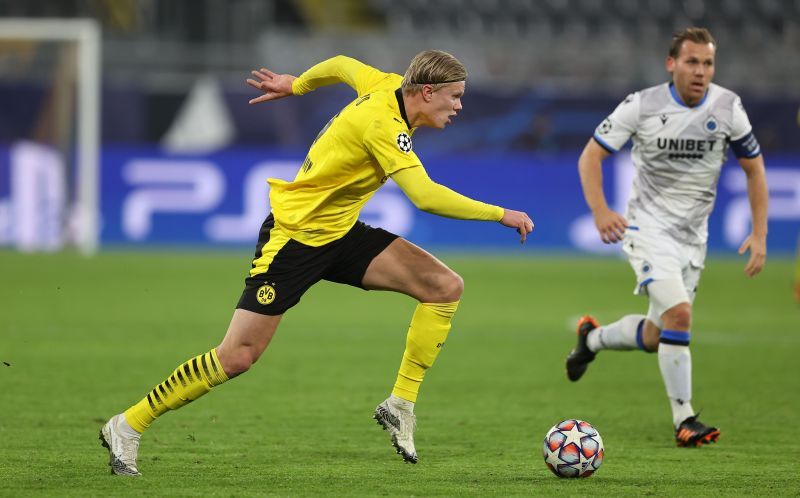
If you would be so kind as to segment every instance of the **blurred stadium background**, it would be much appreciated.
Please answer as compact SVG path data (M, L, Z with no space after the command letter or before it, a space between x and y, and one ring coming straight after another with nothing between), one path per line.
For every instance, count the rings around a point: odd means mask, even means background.
M529 211L538 225L531 250L602 251L580 195L574 163L596 124L629 92L667 80L663 64L671 32L689 25L708 26L719 42L716 82L741 94L767 159L771 194L770 242L773 253L793 253L800 228L800 0L437 0L329 0L0 0L0 244L25 251L58 250L67 242L93 253L98 247L154 245L208 247L251 244L267 209L265 176L292 176L309 143L327 120L353 96L343 85L269 105L248 106L253 91L243 83L250 69L261 67L297 74L319 61L342 52L387 71L403 72L412 55L425 48L448 49L464 61L470 73L464 112L452 126L442 134L422 129L415 137L415 147L434 178L470 195ZM391 185L378 194L364 213L366 220L390 228L423 245L464 249L510 247L507 232L437 219L418 212ZM732 160L721 176L719 199L711 224L711 250L724 252L736 248L750 227L743 176ZM607 192L614 205L623 206L631 170L627 155L619 154L606 169ZM71 30L75 21L81 44L47 41ZM55 20L36 29L30 20Z

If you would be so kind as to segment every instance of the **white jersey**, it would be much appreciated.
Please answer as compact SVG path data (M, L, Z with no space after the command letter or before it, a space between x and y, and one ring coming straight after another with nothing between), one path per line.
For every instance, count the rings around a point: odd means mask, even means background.
M630 95L595 130L594 139L609 152L615 152L631 138L633 142L632 157L636 172L626 215L631 228L663 233L682 243L704 245L708 239L707 223L716 195L716 187L728 148L732 147L737 157L757 157L761 150L752 132L752 128L738 94L712 83L699 105L690 108L684 104L671 84L665 83Z

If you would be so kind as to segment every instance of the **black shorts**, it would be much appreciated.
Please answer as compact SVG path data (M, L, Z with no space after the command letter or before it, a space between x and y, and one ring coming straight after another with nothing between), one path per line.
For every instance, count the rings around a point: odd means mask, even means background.
M342 238L318 247L306 245L289 238L281 229L273 230L276 226L271 212L261 227L251 274L245 281L245 288L236 307L265 315L280 315L298 303L302 295L321 279L362 288L363 277L371 261L399 236L379 228L375 228L358 221Z

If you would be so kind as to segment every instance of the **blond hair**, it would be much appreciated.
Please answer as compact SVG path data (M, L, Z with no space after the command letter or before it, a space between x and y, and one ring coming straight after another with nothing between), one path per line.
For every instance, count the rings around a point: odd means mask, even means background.
M428 84L433 85L434 92L446 84L466 80L467 72L463 64L452 55L446 52L437 50L428 50L419 53L413 58L404 76L401 87L403 92L407 94L416 94L421 90L422 86Z
M673 35L669 50L669 57L676 58L679 56L682 45L684 41L689 41L700 44L705 44L712 43L716 49L716 42L708 29L697 27L690 27L678 32Z

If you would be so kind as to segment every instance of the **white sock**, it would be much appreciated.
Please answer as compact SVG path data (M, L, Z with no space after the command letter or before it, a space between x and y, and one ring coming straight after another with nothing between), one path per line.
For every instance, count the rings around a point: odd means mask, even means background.
M415 403L396 396L392 394L389 399L389 403L390 403L395 407L399 409L413 413Z
M692 395L691 374L691 356L688 344L689 332L662 330L662 335L658 351L658 361L673 413L673 422L676 427L688 417L695 415L691 402ZM673 336L678 337L685 337L686 344L676 344L669 338Z
M623 350L630 350L640 348L639 342L641 338L637 339L637 335L641 335L640 328L640 323L643 326L644 315L628 315L611 324L596 328L589 333L587 337L587 346L592 352L596 352L602 349Z
M676 429L677 429L681 422L682 422L688 418L694 416L695 414L690 401L686 401L670 398L670 404L673 415L673 423Z

